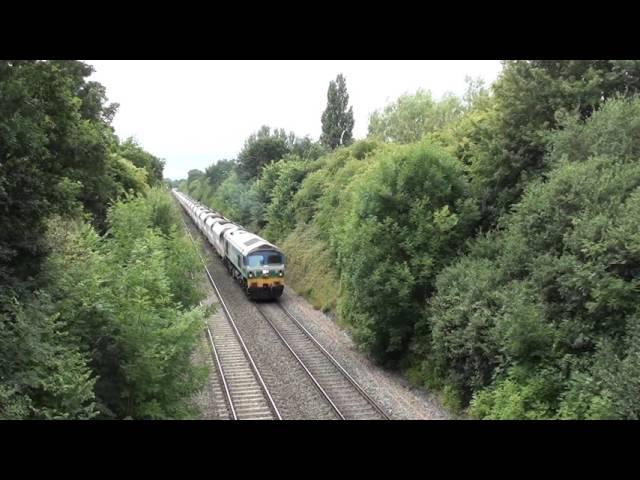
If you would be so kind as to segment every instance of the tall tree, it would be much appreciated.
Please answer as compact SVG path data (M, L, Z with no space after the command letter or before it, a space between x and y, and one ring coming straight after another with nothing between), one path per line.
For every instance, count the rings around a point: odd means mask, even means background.
M191 169L193 170L189 170L188 175L188 180L187 178L188 183L190 183L200 177L204 176L204 172L198 169Z
M395 102L387 106L381 111L374 112L370 117L369 130L369 137L378 138L388 142L409 143L419 141L424 134L433 132L458 119L464 113L464 106L461 100L450 94L443 97L440 101L434 100L430 92L419 89L414 95L403 95Z
M493 86L496 104L494 110L479 127L487 132L481 135L481 144L477 146L472 164L474 189L484 192L481 199L485 216L489 225L493 224L499 215L507 211L511 205L519 200L525 187L530 181L546 171L545 155L548 132L559 127L559 120L568 114L574 114L585 120L607 99L619 95L634 95L640 91L640 61L598 60L551 60L529 61L505 61L503 73Z
M0 226L0 282L26 278L36 273L47 246L43 245L44 219L51 213L62 213L77 207L78 200L93 214L97 224L106 216L106 204L117 190L109 168L111 163L109 153L114 137L110 123L116 110L117 104L107 105L104 86L87 80L93 69L90 65L74 61L0 61Z
M283 129L274 129L273 134L268 126L264 126L256 133L251 135L247 140L242 150L238 156L237 172L239 177L243 180L249 180L257 177L264 166L276 160L280 159L290 151L289 143L290 139Z
M217 189L227 176L232 172L235 165L235 160L230 160L224 159L220 160L206 168L205 175L209 184L213 189Z
M122 156L134 164L137 168L143 168L147 173L147 180L150 186L154 186L160 184L163 179L164 161L154 156L142 148L134 138L129 137L120 145L119 152Z
M305 160L314 160L327 153L326 148L320 143L313 142L308 136L301 138L295 137L292 131L290 135L289 146L291 153Z
M333 149L341 145L350 145L353 141L352 133L354 125L353 108L351 107L347 108L349 98L346 87L346 82L343 75L339 74L335 81L331 81L329 87L327 97L327 106L322 115L322 129L321 142L326 146Z

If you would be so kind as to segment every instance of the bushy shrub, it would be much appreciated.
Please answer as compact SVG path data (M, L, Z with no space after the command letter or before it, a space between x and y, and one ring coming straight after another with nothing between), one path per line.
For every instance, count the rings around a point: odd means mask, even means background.
M57 316L68 325L72 343L90 359L91 368L96 377L95 392L98 410L103 418L182 418L193 413L188 403L189 396L200 388L203 374L191 364L191 356L201 335L204 312L196 305L203 296L192 279L201 267L191 244L176 227L177 213L171 206L167 192L157 192L148 197L139 197L116 203L109 211L110 236L100 238L90 227L81 223L51 222L49 236L53 249L47 269L52 280L52 298Z
M504 379L500 380L490 387L481 391L476 395L471 403L470 413L472 417L490 420L525 420L554 419L555 413L551 406L557 399L560 382L558 374L552 370L543 370L532 374L523 372L520 368L512 368Z
M342 317L354 327L357 340L380 359L393 359L404 353L422 305L431 292L435 275L454 256L474 217L474 208L465 201L466 187L459 164L444 151L427 144L417 144L386 149L372 156L367 167L350 187L351 199L344 226L336 235L338 262L344 294L340 299L339 310Z
M263 232L268 239L274 242L282 240L295 226L295 215L293 199L313 164L294 156L289 156L277 162L272 163L264 167L262 176L257 186L259 195L265 199L266 207L264 213L264 219L266 226Z
M584 418L633 417L639 405L633 396L635 385L631 380L620 381L622 365L631 372L636 368L632 347L628 340L634 335L631 328L638 313L638 294L640 290L639 219L640 215L640 165L634 156L640 137L636 136L637 121L623 122L624 118L635 118L639 100L616 100L597 112L584 124L574 122L551 139L555 167L547 181L539 180L530 185L512 213L500 220L501 230L490 235L493 246L489 246L486 239L478 240L468 255L443 271L437 279L437 292L425 314L417 347L443 381L455 387L467 400L479 391L471 407L475 415L486 418L535 418L539 415ZM541 381L532 373L545 366L561 375L550 383ZM540 385L551 386L542 400L538 390ZM515 378L509 374L516 365L524 373ZM616 125L616 133L609 137L608 124Z
M0 295L0 393L0 419L92 419L98 414L94 389L96 379L88 364L88 359L71 337L50 299L46 294L21 295L22 301L18 300L14 292L3 291Z

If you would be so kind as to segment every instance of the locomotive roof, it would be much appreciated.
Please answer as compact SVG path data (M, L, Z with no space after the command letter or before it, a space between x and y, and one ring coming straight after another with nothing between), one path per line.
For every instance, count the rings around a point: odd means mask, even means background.
M277 247L260 237L243 229L227 232L226 231L225 237L235 248L239 250L242 255L246 256L257 250L264 249L274 250L283 253Z

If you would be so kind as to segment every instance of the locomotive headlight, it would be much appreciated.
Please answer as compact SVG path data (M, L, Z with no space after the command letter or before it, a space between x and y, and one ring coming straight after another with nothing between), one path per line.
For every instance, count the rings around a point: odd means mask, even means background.
M282 277L284 272L282 271L280 271L279 274L280 277Z
M248 275L249 278L253 278L253 273L251 272L249 272Z

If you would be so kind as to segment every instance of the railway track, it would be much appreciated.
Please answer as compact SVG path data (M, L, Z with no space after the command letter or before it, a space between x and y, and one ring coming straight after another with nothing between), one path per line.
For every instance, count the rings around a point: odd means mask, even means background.
M211 346L213 358L220 382L227 410L227 418L235 420L282 420L281 416L275 403L238 330L234 320L222 297L218 288L209 271L203 258L198 252L208 279L216 293L223 311L225 315L214 315L211 319L212 329L207 323L205 332ZM183 219L184 226L193 244L197 246L186 224Z
M290 311L280 303L262 304L258 309L259 313L270 325L281 340L303 368L307 374L329 404L338 418L344 420L389 420L388 416L340 364L317 340Z
M328 403L338 419L347 420L389 420L388 416L340 364L317 340L287 308L278 302L272 303L255 304L257 312L271 327ZM255 384L251 382L247 366L234 366L233 361L241 361L243 357L236 345L231 345L236 340L240 342L243 356L251 361L253 375L261 380L262 389L272 406L271 410L280 418L278 411L247 349L217 286L201 256L209 281L212 285L224 310L227 321L213 324L215 335L208 331L214 357L228 405L235 405L235 398L260 399ZM260 418L267 418L264 408L256 411ZM249 385L253 388L250 393L241 390ZM185 223L188 234L194 240ZM237 383L231 385L230 380ZM216 336L222 337L216 341Z

